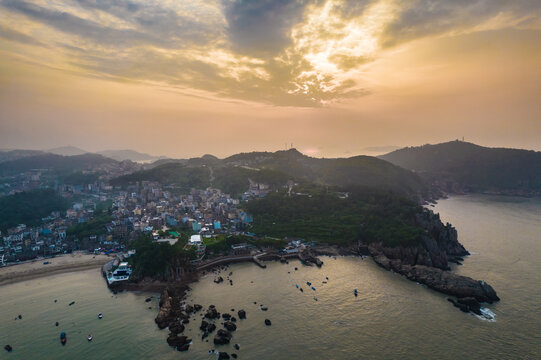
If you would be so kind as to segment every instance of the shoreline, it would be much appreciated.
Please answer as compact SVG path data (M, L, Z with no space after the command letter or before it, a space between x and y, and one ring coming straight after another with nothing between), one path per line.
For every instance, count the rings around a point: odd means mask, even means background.
M78 253L74 253L53 257L55 258L46 258L20 264L11 265L0 268L0 286L11 284L64 273L87 270L94 269L100 269L103 264L111 260L111 257L104 255L97 255ZM50 262L46 266L42 262Z

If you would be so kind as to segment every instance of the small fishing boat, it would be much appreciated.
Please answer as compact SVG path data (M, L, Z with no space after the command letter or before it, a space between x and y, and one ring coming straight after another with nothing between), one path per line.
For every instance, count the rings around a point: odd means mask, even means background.
M98 314L98 319L102 319L103 315L101 312L99 313Z
M66 334L65 332L61 332L60 336L60 340L62 345L65 345L67 340Z
M311 289L315 291L316 289L316 288L312 286Z
M314 300L317 301L318 301L317 297L314 297Z
M92 341L93 337L92 334L89 334L87 338L87 339L89 342Z
M300 285L296 284L296 288L299 288L299 286Z
M311 282L307 282L307 285L310 286L311 286Z
M358 294L358 290L356 289L354 289L354 295L357 296Z
M303 292L303 290L304 289L300 288L300 291Z

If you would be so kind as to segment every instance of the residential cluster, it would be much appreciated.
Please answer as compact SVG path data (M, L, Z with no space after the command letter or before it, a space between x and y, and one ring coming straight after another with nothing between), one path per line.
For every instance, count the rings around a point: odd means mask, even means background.
M113 186L105 181L97 181L93 183L77 186L63 185L56 188L63 197L73 200L72 205L65 213L55 212L44 218L39 226L30 226L21 224L0 235L4 242L0 249L0 257L5 261L21 261L35 258L39 256L47 257L76 250L91 250L97 252L111 252L122 251L127 243L136 239L143 233L149 234L154 241L175 243L182 233L199 235L199 239L220 234L244 235L247 227L254 219L239 208L240 202L263 196L269 191L265 184L251 184L249 189L239 199L233 198L217 189L210 188L203 190L192 189L188 194L176 194L174 189L162 186L159 182L144 181L122 188ZM200 258L204 256L204 246L198 246Z

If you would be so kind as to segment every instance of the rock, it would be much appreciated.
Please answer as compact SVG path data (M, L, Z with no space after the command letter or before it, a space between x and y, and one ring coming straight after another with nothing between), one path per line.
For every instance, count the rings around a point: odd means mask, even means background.
M8 352L12 352L13 349L11 345L7 344L8 345L5 345L4 349Z
M194 304L193 307L195 312L200 311L202 309L202 305L198 304Z
M471 297L465 297L463 298L458 298L456 302L460 304L462 304L468 306L469 310L470 311L478 315L481 315L480 304L475 298Z
M231 311L232 312L234 312L236 310L232 308Z
M194 311L194 307L188 304L188 305L185 306L185 310L187 314L189 314L193 312Z
M230 318L230 321L235 322L238 320L233 316Z
M261 306L261 310L263 311L267 311L268 309L268 307L266 306Z
M183 325L184 324L188 324L190 322L188 318L186 318L182 320Z
M219 316L217 311L215 307L209 307L205 315L206 318L211 319L215 319Z
M271 325L271 321L269 319L265 319L265 325L270 326Z
M145 302L150 302L152 299L149 297L145 299Z
M237 357L238 357L236 353L232 353L231 356L232 357L235 359L237 359Z
M163 329L169 325L174 318L174 314L172 312L172 299L168 294L167 290L164 290L160 298L160 309L155 321L159 328Z
M55 326L59 326L59 322L55 322Z
M176 347L177 351L187 351L189 349L190 343L185 343L187 344L180 345Z
M227 352L219 352L218 360L225 360L230 359L230 357Z
M205 331L207 331L209 324L207 321L203 320L202 321L200 326L200 330Z
M237 327L236 326L233 322L229 321L227 321L224 323L224 327L229 331L235 331Z
M185 329L184 325L180 323L178 322L180 321L174 321L170 323L168 327L171 332L175 334L182 333Z
M175 347L178 349L184 347L184 345L189 345L189 344L192 340L190 339L186 336L178 336L174 333L170 333L167 339L167 342L170 346ZM183 350L178 350L180 351L184 351L188 349L186 348Z
M214 282L218 284L224 281L224 280L220 275L218 278L214 279Z
M240 345L238 344L234 344L234 348L237 350L240 350Z
M214 344L222 345L225 344L229 343L232 337L232 334L226 330L220 329L217 333L214 339Z
M228 320L231 318L231 315L227 313L223 313L225 314L222 314L222 318Z
M22 319L22 315L20 313L18 316L18 319Z
M238 314L239 319L246 319L246 314L245 310L240 310L239 309Z
M208 332L211 333L215 330L216 330L216 325L214 324L209 324L209 325L207 329Z
M296 271L299 269L296 267L293 269Z

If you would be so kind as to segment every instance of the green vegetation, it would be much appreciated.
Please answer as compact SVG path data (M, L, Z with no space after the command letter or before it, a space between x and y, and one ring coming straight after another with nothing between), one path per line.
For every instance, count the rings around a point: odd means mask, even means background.
M24 192L0 198L0 230L5 231L9 228L17 225L23 223L30 226L35 226L40 224L42 218L47 216L54 211L65 211L69 206L69 201L59 196L53 189L38 189L33 191Z
M44 154L42 155L30 156L0 163L0 175L6 175L24 172L34 169L48 169L58 175L65 175L91 168L107 165L111 165L117 163L116 161L96 154L87 154L72 156L64 156L52 154Z
M129 259L133 269L133 274L135 278L142 278L147 276L156 277L167 278L169 273L175 268L186 266L191 258L195 258L195 250L187 251L183 249L184 243L180 241L172 246L168 243L153 243L149 236L142 236L135 241L132 246L136 250L136 254Z
M258 183L264 183L275 189L285 185L290 178L291 177L279 171L267 169L257 170L240 167L230 166L215 168L214 171L214 175L215 179L213 183L213 187L217 188L228 194L235 196L237 196L248 190L250 184L249 180Z
M87 222L78 224L71 226L67 229L67 236L75 238L83 238L88 237L92 235L101 235L106 233L106 225L110 223L113 219L110 214L106 212L101 213L96 215L91 219Z
M262 199L244 204L246 211L254 216L252 231L260 235L283 238L287 236L334 244L346 245L361 240L366 243L375 242L380 242L389 247L415 245L420 243L423 229L416 224L416 214L421 212L422 208L406 198L388 192L358 189L349 195L348 199L340 199L334 194L319 194L295 196L289 197L282 193L273 193Z
M169 185L174 185L179 191L188 192L191 188L204 189L210 186L210 173L208 168L204 167L188 167L182 164L176 163L167 163L148 170L145 170L122 176L112 180L113 185L125 186L140 181L154 181Z
M381 158L404 168L416 171L431 182L436 183L446 191L460 190L471 191L509 191L541 193L541 152L512 149L482 147L474 144L461 141L453 141L445 143L400 149L380 157Z

